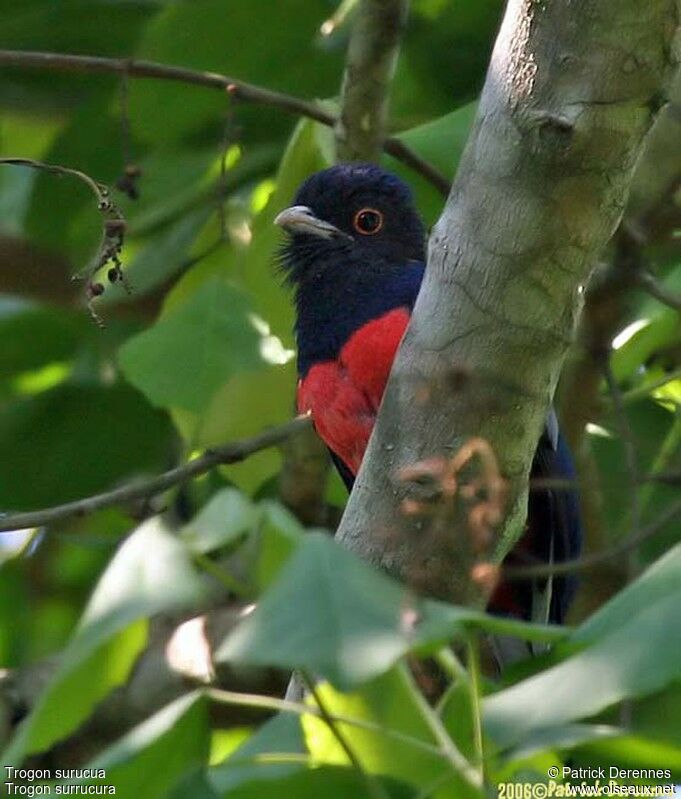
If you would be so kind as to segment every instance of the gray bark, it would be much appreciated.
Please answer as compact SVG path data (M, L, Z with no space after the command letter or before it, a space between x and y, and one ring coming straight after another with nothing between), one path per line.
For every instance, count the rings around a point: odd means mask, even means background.
M377 161L381 153L386 134L389 91L396 66L400 43L407 16L408 0L361 0L350 38L341 93L341 110L335 129L339 160L354 160Z
M582 287L597 256L616 228L626 203L631 176L645 136L656 115L673 62L673 44L681 12L677 0L510 0L495 47L474 127L446 206L431 236L426 274L410 325L397 357L375 430L338 533L338 540L419 590L460 603L481 604L491 583L470 578L475 564L491 558L497 562L520 535L526 511L527 479L531 460L580 311ZM492 508L481 529L472 510L485 509L478 500L463 499L461 483L480 476L479 458L470 459L466 473L450 460L471 437L480 437L490 444L507 487L502 522L496 525ZM494 463L482 479L496 493ZM497 535L485 539L493 526Z

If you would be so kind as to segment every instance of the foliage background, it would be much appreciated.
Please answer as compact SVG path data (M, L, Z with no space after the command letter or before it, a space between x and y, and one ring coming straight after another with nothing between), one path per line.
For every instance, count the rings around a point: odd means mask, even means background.
M164 470L204 449L284 421L291 415L294 380L291 302L273 265L279 240L271 221L307 174L335 160L331 130L203 87L113 76L2 68L0 153L74 167L112 186L131 163L141 168L138 199L114 193L128 224L122 258L133 292L110 284L95 304L107 327L100 331L83 307L82 286L69 280L97 251L102 221L90 194L78 181L13 166L0 167L0 504L7 513L62 503ZM262 667L302 668L332 680L321 700L335 713L369 719L442 749L441 733L475 763L469 719L479 718L476 658L456 674L436 722L398 658L408 650L437 651L451 633L466 639L496 623L474 614L461 619L441 605L419 610L430 623L415 638L393 634L403 598L397 589L302 528L279 502L280 452L272 448L161 497L0 538L0 663L15 675L35 675L34 665L48 663L47 691L31 676L21 710L9 708L1 726L9 747L2 761L59 765L104 762L121 795L181 796L346 795L477 795L474 789L442 781L445 757L349 726L342 727L365 770L349 769L346 755L319 718L278 715L261 727L262 716L217 703L179 680L155 702L111 709L105 722L94 706L127 678L145 644L159 632L151 618L162 610L176 620L211 606L239 607L269 589L256 621L217 647L217 661L258 663L258 669L218 667L216 684L277 693L283 678ZM516 688L487 684L482 713L489 780L540 779L553 762L680 768L679 528L677 515L639 549L585 573L573 621L587 619L551 654L507 675ZM160 0L0 0L2 48L142 58L218 72L335 107L349 28L347 21L325 37L319 27L336 9L324 0L164 2ZM632 286L617 314L611 367L626 409L619 415L603 383L589 408L587 432L573 412L580 386L565 380L561 412L578 451L591 550L607 548L672 507L678 484L634 483L638 475L679 473L681 328L677 311ZM466 138L501 10L497 0L415 1L392 92L391 129L450 178ZM645 251L669 291L681 291L678 232ZM409 179L427 222L436 220L443 198L425 180L387 156L384 163ZM332 476L326 500L341 507L344 490ZM264 766L255 753L291 754ZM589 355L577 345L569 370ZM640 519L632 519L632 491L637 493Z

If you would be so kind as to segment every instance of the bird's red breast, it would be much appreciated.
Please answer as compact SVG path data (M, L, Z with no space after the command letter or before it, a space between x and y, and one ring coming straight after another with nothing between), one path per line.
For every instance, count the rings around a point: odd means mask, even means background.
M359 328L346 342L336 359L314 364L299 382L297 396L299 413L311 412L316 430L330 449L338 455L355 476L358 470L369 440L396 353L410 317L408 309L403 307L393 310Z

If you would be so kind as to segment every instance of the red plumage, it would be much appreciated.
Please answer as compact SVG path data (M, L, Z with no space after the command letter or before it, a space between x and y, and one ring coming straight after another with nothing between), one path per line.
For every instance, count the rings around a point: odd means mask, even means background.
M331 450L337 454L355 476L364 455L398 347L409 321L408 308L396 308L359 328L348 340L341 350L337 359L315 363L298 383L297 400L299 413L311 412L317 432Z

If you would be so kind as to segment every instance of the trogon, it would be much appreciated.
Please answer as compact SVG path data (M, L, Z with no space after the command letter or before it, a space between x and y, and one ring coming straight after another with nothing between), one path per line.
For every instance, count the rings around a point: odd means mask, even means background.
M289 234L280 255L282 267L295 295L298 377L297 402L300 413L311 412L316 431L328 447L337 468L349 491L361 464L394 359L413 308L425 270L425 230L408 187L396 176L374 165L354 163L338 165L314 174L301 185L291 205L274 220ZM574 558L580 551L581 529L577 497L573 489L550 488L530 492L526 531L507 558L507 564L548 563ZM553 580L501 582L490 599L490 611L519 618L562 623L574 589L572 578L562 577ZM575 478L572 460L552 410L532 460L531 478Z

